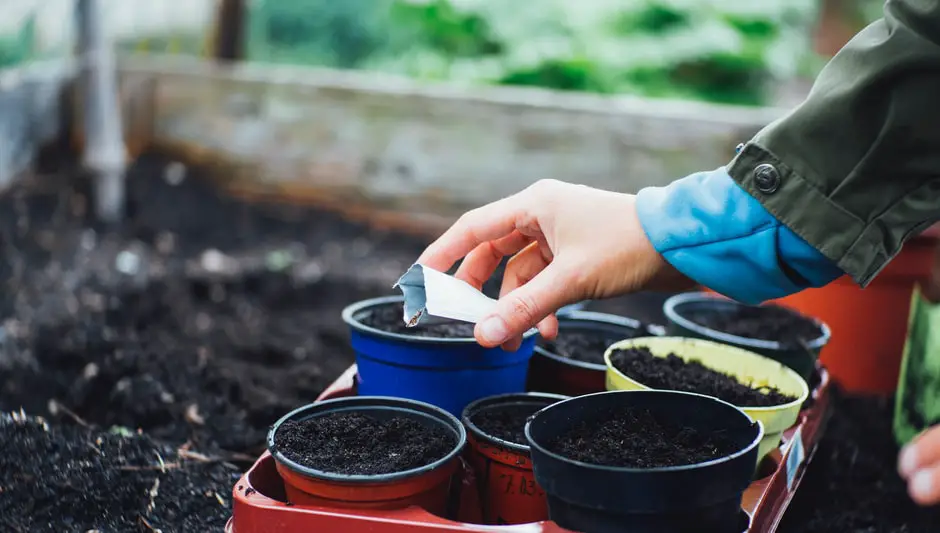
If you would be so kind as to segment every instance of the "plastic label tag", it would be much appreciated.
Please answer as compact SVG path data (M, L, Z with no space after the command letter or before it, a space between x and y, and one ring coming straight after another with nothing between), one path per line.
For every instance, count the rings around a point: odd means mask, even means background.
M402 291L404 298L404 314L403 319L410 328L426 322L428 315L467 322L476 323L492 313L497 301L488 297L466 282L417 263L410 267L394 286Z
M805 451L802 440L801 427L792 435L790 450L786 462L786 466L787 484L788 490L792 490L796 475L805 459Z

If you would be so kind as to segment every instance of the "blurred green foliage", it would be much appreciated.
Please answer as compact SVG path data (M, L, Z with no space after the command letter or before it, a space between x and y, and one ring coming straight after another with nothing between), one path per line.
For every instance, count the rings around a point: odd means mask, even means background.
M775 80L792 78L806 69L812 23L816 16L816 0L762 0L755 2L721 0L541 0L523 3L497 0L261 0L254 3L250 18L249 58L253 60L391 72L422 78L461 82L535 86L566 90L687 98L746 105L764 105L769 99L768 89Z
M0 68L12 67L33 58L33 46L35 35L35 23L33 19L29 18L24 25L15 35L0 35Z

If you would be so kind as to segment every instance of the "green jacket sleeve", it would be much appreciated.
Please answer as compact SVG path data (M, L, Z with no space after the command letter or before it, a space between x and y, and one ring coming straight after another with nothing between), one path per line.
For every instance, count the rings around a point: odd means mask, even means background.
M730 176L784 224L864 286L899 252L904 241L940 219L940 2L933 0L888 0L884 18L870 25L849 42L823 69L806 100L787 115L766 127L741 149L729 167Z

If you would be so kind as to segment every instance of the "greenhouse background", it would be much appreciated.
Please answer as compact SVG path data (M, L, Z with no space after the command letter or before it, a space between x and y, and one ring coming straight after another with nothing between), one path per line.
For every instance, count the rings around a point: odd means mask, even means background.
M822 9L829 3L851 27L858 27L880 14L880 1L763 0L759 2L680 0L547 0L519 3L490 0L251 0L247 20L247 59L251 61L346 68L407 75L415 78L471 84L525 85L567 90L686 98L746 105L769 105L781 97L791 81L811 79L823 61L813 50L811 36ZM112 0L105 2L108 24L122 50L165 54L206 55L211 47L216 2L208 0L175 1ZM70 16L73 0L4 0L4 16L0 24L0 66L70 54L74 27Z

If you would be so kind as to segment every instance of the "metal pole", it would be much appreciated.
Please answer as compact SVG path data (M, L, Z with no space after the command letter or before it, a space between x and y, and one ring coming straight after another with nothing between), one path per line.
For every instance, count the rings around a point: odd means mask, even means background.
M76 7L81 90L83 107L85 145L82 164L94 175L95 207L98 218L107 223L119 222L124 217L125 193L124 175L127 161L123 137L121 113L118 96L116 61L113 44L104 28L102 0L77 0Z

